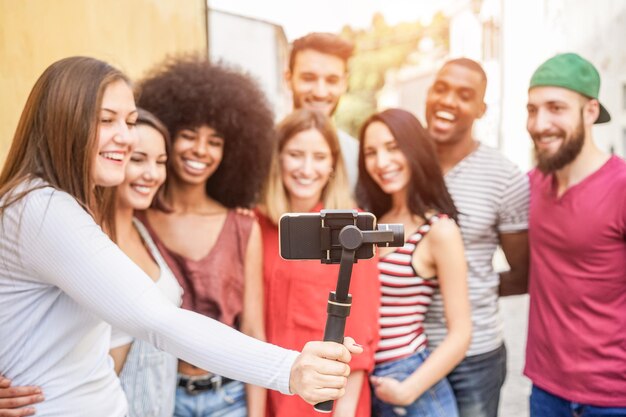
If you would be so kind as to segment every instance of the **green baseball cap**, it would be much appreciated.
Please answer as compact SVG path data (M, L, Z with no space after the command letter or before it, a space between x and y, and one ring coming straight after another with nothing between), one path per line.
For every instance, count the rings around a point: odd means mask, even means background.
M573 53L563 53L555 56L549 59L539 66L531 77L529 89L540 86L554 86L569 89L589 98L598 100L598 96L600 87L600 76L596 68L588 61L577 54ZM602 123L609 122L612 118L604 106L600 103L600 113L598 118L595 123Z

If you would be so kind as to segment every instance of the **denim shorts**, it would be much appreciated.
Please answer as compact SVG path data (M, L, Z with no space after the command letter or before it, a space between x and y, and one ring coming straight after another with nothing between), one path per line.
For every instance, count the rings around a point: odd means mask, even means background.
M425 392L414 402L408 406L397 406L386 403L378 399L373 391L372 402L373 416L380 417L458 417L456 401L452 390L447 380L444 378ZM380 377L390 377L400 381L404 380L423 364L429 354L426 348L407 357L393 361L384 363L375 367L373 375Z
M245 385L239 381L232 381L215 390L204 391L197 394L189 394L184 387L178 387L176 391L176 400L174 417L247 417L247 407L245 391Z

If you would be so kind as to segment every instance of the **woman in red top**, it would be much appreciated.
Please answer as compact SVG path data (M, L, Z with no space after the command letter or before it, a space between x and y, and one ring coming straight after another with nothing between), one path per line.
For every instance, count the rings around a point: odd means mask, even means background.
M282 347L300 348L309 340L323 338L328 292L335 289L338 275L338 265L325 265L317 261L284 261L279 255L277 223L281 215L287 212L316 212L322 209L348 209L354 207L335 130L328 118L320 113L303 109L293 113L277 126L277 140L269 175L258 212L264 247L264 260L265 320L267 340ZM380 290L377 274L377 259L358 261L354 266L351 284L353 302L350 315L347 320L346 333L363 345L364 353L350 362L352 372L349 378L345 396L335 404L334 416L370 416L370 393L367 375L374 365L373 355L378 341L378 313ZM270 417L319 416L310 405L295 397L268 392L268 411Z

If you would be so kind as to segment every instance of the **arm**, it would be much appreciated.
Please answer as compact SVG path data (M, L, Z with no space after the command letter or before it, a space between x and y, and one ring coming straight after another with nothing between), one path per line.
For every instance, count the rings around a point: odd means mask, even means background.
M58 287L78 303L112 325L131 335L148 341L155 346L202 368L235 379L288 393L295 393L312 403L342 396L349 371L350 350L358 353L361 349L345 342L349 348L333 343L308 343L302 354L265 343L249 337L205 316L173 306L144 272L125 255L102 231L74 199L65 193L48 188L30 192L24 203L19 232L19 250L23 263L32 273L33 278Z
M27 407L45 400L39 388L34 386L11 387L11 381L1 376L0 377L0 417L17 417L33 415L36 411L34 407Z
M336 402L333 415L335 417L354 417L356 412L360 397L361 391L363 385L364 371L353 371L348 378L345 393L346 394Z
M500 281L499 296L505 296L523 294L528 291L529 248L527 231L515 233L500 233L500 243L505 256L511 270L500 273Z
M461 235L457 226L451 220L443 219L433 225L427 237L431 254L436 271L444 304L445 316L448 330L447 335L441 344L435 349L422 365L405 380L400 382L392 378L375 378L373 381L376 387L377 396L388 403L400 405L410 405L428 389L447 375L464 357L470 342L472 328L467 285L467 271Z
M507 261L510 267L509 271L500 274L500 282L499 295L504 296L526 293L528 285L529 253L528 234L528 221L530 197L530 187L529 180L532 174L524 175L515 168L511 173L507 187L502 196L498 211L498 222L497 226L500 244Z
M262 267L263 251L260 228L256 220L253 224L248 243L246 253L244 264L244 293L241 331L246 334L259 340L266 341L263 319L263 292ZM246 391L249 417L262 417L265 415L266 391L264 388L253 385L246 385Z

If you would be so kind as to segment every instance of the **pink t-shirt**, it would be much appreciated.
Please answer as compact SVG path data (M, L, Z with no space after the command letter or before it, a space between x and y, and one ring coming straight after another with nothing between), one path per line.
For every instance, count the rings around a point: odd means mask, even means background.
M554 177L535 170L529 174L531 191L529 229L531 257L530 274L530 309L525 374L539 387L567 400L596 406L615 407L626 407L626 162L614 155L601 168L567 191L560 197L556 197L556 183Z

